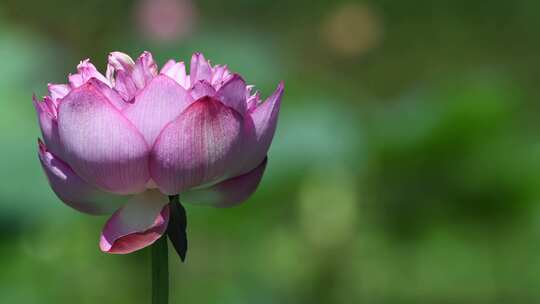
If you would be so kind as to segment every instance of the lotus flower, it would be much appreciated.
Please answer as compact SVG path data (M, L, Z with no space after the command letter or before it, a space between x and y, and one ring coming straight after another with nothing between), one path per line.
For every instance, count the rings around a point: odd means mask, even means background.
M88 214L112 214L101 233L100 250L109 253L129 253L151 245L166 231L170 215L168 196L179 195L183 202L208 205L216 207L231 207L246 200L257 188L265 169L267 153L275 131L284 87L281 82L275 92L262 103L259 94L238 75L230 72L227 66L212 65L199 52L192 56L189 75L183 62L168 61L159 72L150 52L145 52L135 61L124 53L114 52L109 55L106 75L101 74L88 59L78 65L76 74L69 75L67 84L48 84L49 94L40 101L33 97L44 141L39 140L39 158L52 189L61 200L74 209Z

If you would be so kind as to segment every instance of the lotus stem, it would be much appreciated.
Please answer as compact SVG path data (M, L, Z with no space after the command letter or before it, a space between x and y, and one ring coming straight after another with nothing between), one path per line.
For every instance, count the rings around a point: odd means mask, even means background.
M154 243L151 247L152 271L152 304L168 304L169 290L169 282L167 237L168 236L164 235Z

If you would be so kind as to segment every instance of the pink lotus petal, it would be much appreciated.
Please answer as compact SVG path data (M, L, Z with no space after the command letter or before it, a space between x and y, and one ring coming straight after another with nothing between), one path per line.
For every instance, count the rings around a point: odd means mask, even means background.
M68 80L71 88L76 88L80 86L85 82L81 74L77 73L76 74L72 74L68 75Z
M214 207L218 207L222 208L235 206L241 203L251 196L257 188L262 178L266 166L267 160L265 159L261 164L251 171L243 175L226 180L208 188L197 190L188 191L181 194L181 200L188 203L209 205Z
M217 95L219 100L226 105L234 109L243 116L246 111L246 105L247 107L246 98L246 84L242 77L236 74L235 74L218 90Z
M149 146L153 145L154 141L166 124L178 117L193 101L192 97L188 94L184 88L168 77L163 75L158 75L143 89L135 99L135 103L126 109L123 113L136 127L142 134Z
M139 90L143 89L158 73L157 65L154 60L151 53L146 51L136 60L131 76L136 86Z
M166 231L169 217L168 198L156 191L147 191L132 197L126 205L114 213L104 226L100 240L100 248L103 252L118 254L125 254L133 252L153 244Z
M213 69L213 73L211 83L214 87L219 88L231 75L231 74L226 65L216 65Z
M124 204L128 197L116 195L104 192L86 182L77 175L73 171L66 163L53 154L48 151L46 146L40 141L39 144L39 158L43 169L48 179L50 186L58 197L69 206L81 212L92 214L110 214Z
M196 82L193 86L190 92L192 97L196 100L200 98L205 96L214 97L216 93L216 92L213 86L209 83L206 81L203 80Z
M47 113L52 117L55 119L57 118L57 105L58 103L54 101L53 100L51 97L47 96L45 96L42 103L46 109ZM35 96L34 94L34 101L36 101Z
M90 61L89 58L85 60L81 61L77 67L77 74L71 75L68 77L71 87L74 88L80 87L90 79L95 78L108 85L110 85L108 79L103 76Z
M190 70L190 74L191 84L198 82L200 80L204 80L211 83L212 73L212 69L209 62L205 58L201 53L194 53L191 60Z
M68 94L70 89L68 85L64 84L48 84L48 88L50 95L53 100L61 99L62 98Z
M190 86L190 82L187 76L184 62L176 62L173 60L169 60L163 67L159 73L166 75L175 81L187 90Z
M87 81L92 78L95 78L102 82L108 84L106 85L110 85L108 79L103 75L99 72L97 70L94 65L89 62L87 64L83 64L78 67L78 70L80 74L81 74L84 81Z
M114 75L116 71L127 71L131 72L135 63L132 58L128 55L124 53L120 52L111 52L108 57L108 63L106 75L109 80L114 84Z
M90 84L99 90L101 94L103 94L110 102L114 107L120 110L124 109L125 108L130 104L126 102L125 102L121 95L119 95L116 91L112 89L106 84L102 82L95 78L92 78L87 81L88 84Z
M108 63L107 67L106 76L109 81L120 96L126 101L130 101L137 92L137 88L131 77L131 74L133 70L135 63L130 56L121 52L111 52L108 57Z
M134 97L138 93L138 89L131 77L131 73L123 70L116 71L115 86L114 88L124 100L129 103L132 102Z
M143 137L136 129L109 101L94 84L88 83L74 90L64 98L59 107L58 127L60 138L64 148L63 158L67 161L76 173L87 181L107 191L122 194L136 193L143 191L149 178L149 174L147 165L149 148Z
M33 101L36 111L38 118L39 125L45 142L49 149L51 151L57 155L61 155L63 154L58 131L58 126L56 116L56 110L50 99L46 98L45 101L38 101L34 94Z
M189 107L175 120L168 125L159 136L153 148L150 163L150 168L152 177L162 192L170 195L177 194L192 187L224 178L229 174L231 169L241 156L239 152L242 132L242 118L237 112L211 97L203 97L195 102Z
M279 111L285 83L281 82L273 93L266 101L259 105L251 112L252 124L246 121L246 132L244 144L246 153L246 156L243 160L242 168L239 172L246 172L258 164L265 158L273 138L276 129Z
M260 97L260 93L261 92L257 91L252 95L248 97L247 102L247 111L250 113L252 113L260 103L261 102Z

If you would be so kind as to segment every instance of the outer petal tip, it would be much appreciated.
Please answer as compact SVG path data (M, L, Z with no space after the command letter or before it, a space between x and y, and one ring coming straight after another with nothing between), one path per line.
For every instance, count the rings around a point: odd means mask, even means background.
M36 111L40 111L41 110L41 106L39 100L34 92L32 95L32 102L36 110Z
M247 124L246 132L245 149L250 152L245 153L248 155L241 166L240 172L246 172L261 162L267 154L269 148L274 136L276 129L284 87L284 83L280 82L277 88L271 96L267 98L264 102L254 107L249 114L251 118L251 124Z
M138 90L143 89L148 82L152 80L158 73L158 68L155 62L151 53L145 50L137 59L135 63L131 77L134 83Z
M190 69L190 75L191 83L193 84L200 80L204 80L211 83L212 73L212 69L210 64L208 60L206 60L202 53L197 53L192 54Z
M278 85L275 91L262 103L255 109L252 115L255 125L257 128L258 135L263 135L258 133L260 132L265 133L269 127L269 129L274 129L277 122L277 118L280 108L281 101L284 90L284 83L282 80ZM273 134L273 130L271 133Z
M278 90L279 88L282 92L283 91L285 86L285 82L282 80L281 80L278 85Z

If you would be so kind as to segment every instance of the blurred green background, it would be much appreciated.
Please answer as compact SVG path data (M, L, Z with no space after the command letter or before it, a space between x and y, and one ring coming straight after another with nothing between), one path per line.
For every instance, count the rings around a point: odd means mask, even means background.
M540 85L540 2L533 0L498 1L434 0L387 1L259 0L212 1L208 0L36 1L1 0L0 13L0 303L150 303L150 274L149 249L125 256L101 254L97 242L106 217L89 217L66 207L54 196L38 163L36 143L39 132L30 95L45 95L47 82L63 82L81 59L90 58L104 72L108 52L119 49L136 57L142 50L151 50L161 66L169 58L188 60L191 53L199 50L215 63L225 63L269 95L281 79L286 85L278 131L270 152L268 169L256 195L238 208L222 209L188 206L190 247L185 265L172 255L171 303L371 303L540 303Z

